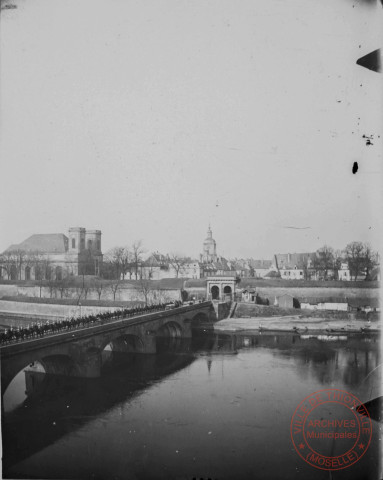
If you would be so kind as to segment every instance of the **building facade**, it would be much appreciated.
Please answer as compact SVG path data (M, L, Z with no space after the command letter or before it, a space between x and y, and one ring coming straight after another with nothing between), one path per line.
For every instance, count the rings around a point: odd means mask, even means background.
M70 227L67 235L61 234L34 234L19 244L12 245L0 255L0 278L11 280L60 280L71 275L99 275L103 259L101 244L101 230L90 230L80 227Z

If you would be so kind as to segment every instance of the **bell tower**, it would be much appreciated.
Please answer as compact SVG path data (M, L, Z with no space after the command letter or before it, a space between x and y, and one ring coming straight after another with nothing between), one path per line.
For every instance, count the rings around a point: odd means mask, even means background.
M68 253L77 254L81 252L85 249L85 228L77 227L71 227L73 228L69 228L69 238Z
M205 262L209 263L217 261L216 245L216 241L213 239L212 234L210 223L209 224L207 233L207 237L203 243L203 249L202 260Z

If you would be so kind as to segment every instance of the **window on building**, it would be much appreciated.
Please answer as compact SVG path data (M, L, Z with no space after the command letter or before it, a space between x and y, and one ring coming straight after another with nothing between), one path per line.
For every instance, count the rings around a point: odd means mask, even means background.
M85 247L85 239L83 238L82 237L80 241L81 249L84 249Z
M97 240L97 249L100 250L101 250L101 244L100 240Z
M73 249L76 248L76 242L74 238L72 238L72 247Z
M89 239L87 243L88 250L89 249L91 249L92 245L92 240Z

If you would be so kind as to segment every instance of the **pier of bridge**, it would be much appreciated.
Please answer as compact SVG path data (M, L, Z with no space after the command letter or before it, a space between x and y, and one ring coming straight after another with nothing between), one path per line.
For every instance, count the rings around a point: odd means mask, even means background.
M70 330L54 334L5 345L0 348L1 364L1 386L3 394L14 377L24 368L37 362L41 364L47 374L62 375L78 377L93 378L100 376L102 364L102 352L108 345L111 350L118 352L131 352L152 354L156 353L156 337L162 337L191 338L192 330L203 325L211 325L218 320L216 310L210 301L197 304L126 318L121 318L104 324Z

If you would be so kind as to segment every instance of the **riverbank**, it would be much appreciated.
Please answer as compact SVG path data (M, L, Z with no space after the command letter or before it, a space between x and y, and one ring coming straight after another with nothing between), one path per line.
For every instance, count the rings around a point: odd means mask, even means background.
M308 332L312 333L319 332L329 332L336 333L370 331L380 333L381 329L381 320L375 320L371 321L356 319L330 319L315 317L307 317L299 315L294 315L290 316L266 317L240 318L227 318L214 324L214 330L218 332L255 331L285 331L303 333Z

